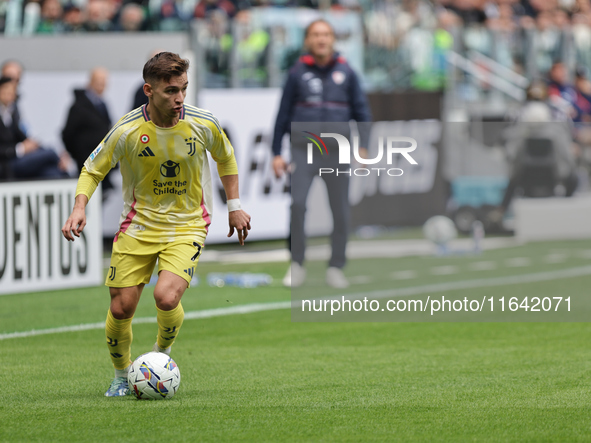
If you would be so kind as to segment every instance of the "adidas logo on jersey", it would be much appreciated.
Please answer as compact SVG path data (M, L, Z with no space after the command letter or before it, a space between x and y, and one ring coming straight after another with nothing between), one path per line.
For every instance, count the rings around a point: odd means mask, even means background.
M137 156L142 157L154 157L155 155L149 147L147 147Z

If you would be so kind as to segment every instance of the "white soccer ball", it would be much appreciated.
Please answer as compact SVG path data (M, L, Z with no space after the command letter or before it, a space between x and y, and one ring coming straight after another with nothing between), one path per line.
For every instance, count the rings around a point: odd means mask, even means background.
M423 232L426 238L439 245L444 245L453 239L457 237L457 230L453 221L447 217L443 216L435 216L428 219L423 226Z
M180 372L178 367L174 361L168 355L158 352L151 352L140 355L132 364L128 373L128 380L129 388L134 395L139 399L162 399L172 397L178 390L180 383Z

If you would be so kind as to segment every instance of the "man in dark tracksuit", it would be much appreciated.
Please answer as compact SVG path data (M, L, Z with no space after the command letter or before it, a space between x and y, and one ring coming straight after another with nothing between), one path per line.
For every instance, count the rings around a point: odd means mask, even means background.
M348 123L351 119L362 123L372 121L367 101L355 73L343 58L334 52L334 31L329 23L323 20L316 20L307 27L305 35L305 44L310 54L302 56L290 71L284 90L275 126L272 149L274 154L273 167L276 176L280 178L287 169L287 164L281 155L281 144L284 134L290 131L292 122L343 122L342 134L349 137ZM292 166L291 189L292 195L291 218L291 244L292 264L284 280L285 286L299 287L305 280L305 271L302 265L305 253L305 238L304 225L307 196L314 176L318 175L319 166L338 169L338 155L323 156L317 164L306 164L306 144L292 139ZM331 236L332 254L326 276L327 283L334 287L343 288L349 285L341 270L346 262L345 252L349 226L348 176L337 175L322 175L326 184L333 218L333 232Z

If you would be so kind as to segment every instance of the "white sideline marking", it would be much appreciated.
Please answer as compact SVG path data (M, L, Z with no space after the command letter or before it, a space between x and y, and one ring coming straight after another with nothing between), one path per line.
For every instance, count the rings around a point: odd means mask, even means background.
M591 259L591 250L587 249L589 250L583 250L581 251L576 255L580 258L587 259Z
M449 265L445 266L443 266L435 267L431 268L431 274L436 275L449 275L453 274L458 273L459 270L457 266Z
M531 265L532 263L530 258L526 257L516 257L505 260L505 263L507 267L526 267Z
M200 319L217 317L238 314L245 314L270 310L287 309L291 307L291 302L287 301L288 302L259 303L229 307L196 311L192 311L185 313L185 319ZM0 334L0 341L13 338L21 338L67 332L75 332L89 330L104 329L106 322L102 322L60 327L36 330ZM156 317L139 317L133 319L133 324L157 323Z
M564 253L550 253L544 257L544 261L547 263L551 263L551 264L564 262L568 258L568 254Z
M497 263L492 261L478 261L480 262L475 262L470 265L470 269L473 271L482 271L493 270L497 268Z
M419 286L405 288L338 295L329 298L345 296L346 300L364 297L378 299L392 297L402 297L457 290L530 283L591 275L591 265L548 272L518 275L514 276L469 280ZM282 301L284 302L260 303L197 311L190 311L185 314L185 319L200 319L239 314L246 314L273 310L288 309L292 307L292 301ZM0 334L0 341L15 338L20 338L66 332L73 332L98 329L104 329L104 322L53 328ZM156 317L143 317L133 319L133 324L148 323L156 323ZM299 302L295 301L293 306L299 306Z
M371 283L374 280L369 276L359 275L361 276L354 276L349 278L349 280L350 284L355 285Z
M393 279L400 280L413 279L417 277L418 276L418 272L414 270L402 270L404 271L399 271L395 272L390 275Z

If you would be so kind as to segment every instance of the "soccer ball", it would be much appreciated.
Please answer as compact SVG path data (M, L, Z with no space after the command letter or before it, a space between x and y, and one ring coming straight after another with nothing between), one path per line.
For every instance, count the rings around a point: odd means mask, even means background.
M180 372L178 367L174 361L168 355L158 352L150 352L140 355L132 364L128 373L128 382L131 392L139 399L162 399L172 397L176 392L180 384Z
M445 216L435 216L428 219L423 226L423 232L426 238L439 245L444 245L451 240L457 237L457 231L453 221Z

